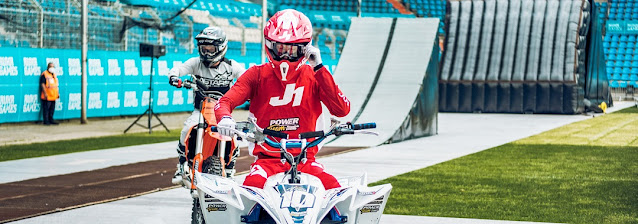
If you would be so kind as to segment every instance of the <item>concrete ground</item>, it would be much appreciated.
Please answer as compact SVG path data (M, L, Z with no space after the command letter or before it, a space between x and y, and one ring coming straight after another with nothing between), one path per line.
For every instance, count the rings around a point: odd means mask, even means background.
M320 158L319 161L327 167L327 171L337 176L354 176L367 172L370 183L386 178L446 161L483 150L571 123L593 117L582 115L529 115L507 114L466 114L444 113L439 115L439 135L340 154L336 156ZM184 223L190 220L191 201L187 191L183 189L173 189L112 202L84 207L18 221L14 223ZM448 218L431 217L384 215L380 223L522 223L506 221ZM7 174L24 168L23 164L31 164L28 166L51 166L45 161L54 161L64 155L21 160L13 165L4 165L12 162L0 162L0 183L4 179L9 179ZM118 158L109 158L118 153L108 152L97 158L118 162ZM619 102L611 111L633 106L635 104ZM80 171L85 168L78 166L74 169L62 170L56 172L66 172ZM83 153L68 154L81 158ZM113 166L108 162L102 162L101 166ZM150 146L146 150L157 150L157 147ZM129 151L126 147L112 150ZM44 170L48 167L42 167L34 170ZM172 147L169 154L174 153Z

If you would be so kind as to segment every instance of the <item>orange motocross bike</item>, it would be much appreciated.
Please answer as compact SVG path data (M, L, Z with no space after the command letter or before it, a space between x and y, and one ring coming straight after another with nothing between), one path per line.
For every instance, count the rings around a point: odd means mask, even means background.
M182 178L182 184L185 188L189 189L194 196L194 200L197 200L197 193L195 185L193 181L194 170L223 177L232 178L233 172L227 172L226 167L234 163L233 159L238 157L239 151L236 139L218 134L217 132L212 132L210 128L217 125L214 111L214 107L223 94L217 91L206 91L206 85L193 76L193 81L187 79L182 82L182 87L193 90L195 94L198 94L202 100L199 119L197 124L190 128L190 130L184 141L185 145L185 153L188 159L188 166L184 165L184 170Z

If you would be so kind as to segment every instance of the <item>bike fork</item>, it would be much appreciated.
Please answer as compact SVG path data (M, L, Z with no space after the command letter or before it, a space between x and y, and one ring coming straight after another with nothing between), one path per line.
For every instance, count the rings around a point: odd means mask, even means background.
M218 147L218 156L220 160L222 173L222 177L227 177L225 169L226 164L225 159L225 154L227 141L221 140L220 141ZM229 154L229 160L233 158L230 158L232 155Z

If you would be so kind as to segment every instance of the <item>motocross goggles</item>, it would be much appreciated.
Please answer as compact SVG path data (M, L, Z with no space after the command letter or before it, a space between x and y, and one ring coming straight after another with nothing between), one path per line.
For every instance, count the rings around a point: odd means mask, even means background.
M199 52L201 56L204 56L208 58L214 58L220 50L218 46L212 45L200 45L199 48Z
M282 43L274 41L266 40L266 46L274 60L278 61L285 60L292 62L298 61L300 59L304 56L305 46L309 43Z

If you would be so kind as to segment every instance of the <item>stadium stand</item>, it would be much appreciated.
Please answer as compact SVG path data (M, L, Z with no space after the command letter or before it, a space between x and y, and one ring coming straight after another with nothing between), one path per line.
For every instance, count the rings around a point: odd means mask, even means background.
M440 19L439 30L438 29L439 34L444 34L444 23L446 12L446 7L447 1L443 0L405 0L403 1L407 8L414 13L419 17L436 17Z
M89 5L89 15L90 27L89 50L124 51L138 51L139 42L157 43L166 45L168 53L192 54L193 50L193 36L208 25L215 25L223 27L229 36L230 41L235 42L229 50L230 55L241 56L259 51L253 43L260 43L261 39L259 28L261 5L233 0L198 0L181 15L172 18L178 11L190 4L191 0L112 0L104 1L90 0ZM365 0L360 4L355 0L340 1L332 0L276 0L272 10L294 8L307 14L317 29L315 43L329 59L338 60L346 39L351 17L357 16L357 9L361 7L362 17L437 17L444 21L446 7L444 0ZM80 0L31 0L25 1L9 0L0 3L0 10L4 19L0 19L0 47L34 47L68 49L80 49ZM443 21L439 28L439 34L443 34ZM39 30L43 32L24 32Z
M632 32L628 27L638 24L638 2L631 0L613 0L608 2L596 2L599 14L598 18L608 25L607 26L603 44L606 63L606 75L609 81L609 85L612 89L615 98L621 99L625 97L633 98L636 88L638 88L638 52L636 40L638 37L638 33Z

